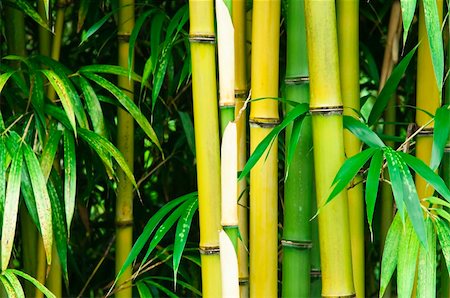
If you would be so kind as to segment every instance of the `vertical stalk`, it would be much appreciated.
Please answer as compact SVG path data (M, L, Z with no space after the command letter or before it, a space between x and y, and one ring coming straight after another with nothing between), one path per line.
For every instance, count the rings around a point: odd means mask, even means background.
M274 140L273 145L269 148L265 159L261 158L251 171L250 178L250 297L277 297L278 229L278 183L277 179L278 173L278 141ZM251 80L252 99L267 98L251 103L250 118L250 149L252 153L258 144L265 138L279 121L277 101L266 97L278 97L278 80L279 66L278 62L279 46L280 0L272 1L254 1L253 5L252 28L252 51Z
M204 1L190 0L189 4L190 20L190 34L192 69L192 84L197 165L197 173L199 204L200 246L202 269L202 288L203 297L221 297L221 283L219 249L220 211L220 196L221 190L220 165L219 127L216 79L214 17L212 0Z
M329 297L345 297L354 295L349 224L347 192L342 192L326 206L322 207L329 193L334 177L344 161L344 148L342 114L343 109L340 91L338 51L338 46L336 32L336 13L334 0L325 1L305 0L305 8L310 79L310 107L312 118L314 153L314 165L316 181L316 193L318 208L323 207L318 215L319 225L319 233L322 275L322 296Z
M283 297L310 297L310 251L312 246L311 231L311 210L313 179L313 164L311 118L307 117L303 122L299 143L296 149L287 174L284 195L284 224L283 236L282 293ZM286 99L301 103L309 103L309 84L304 7L304 1L292 0L288 2L287 19L287 61L285 82L286 86ZM288 151L292 128L291 124L286 133L286 147ZM287 111L293 109L288 105Z
M359 0L339 0L337 3L337 14L339 53L340 77L341 92L344 108L344 115L349 115L358 118L357 112L360 108L359 71ZM355 178L355 186L348 189L347 193L348 197L350 229L352 260L353 279L356 293L356 297L365 297L365 280L364 276L365 272L364 237L364 206L363 189L361 181L362 177L358 174ZM349 158L360 152L361 143L358 138L345 129L344 134L344 140L345 154Z
M51 33L47 30L41 26L39 26L39 53L42 55L46 56L50 56L51 50L50 52L51 42ZM49 19L48 19L45 11L44 0L38 0L38 12L41 17L49 23Z
M246 109L242 110L248 91L246 67L246 6L246 1L242 0L233 0L232 4L233 10L232 16L235 35L234 33L235 77L234 95L235 99L235 119L237 135L238 157L238 172L244 168L247 158L246 131ZM245 298L249 296L248 279L248 254L246 248L248 245L248 196L246 180L243 179L238 182L238 218L239 230L242 240L238 242L238 260L240 288L240 297Z
M310 293L310 297L317 298L321 297L321 278L320 255L319 235L318 226L318 220L313 220L311 224L312 244L310 259L311 268L310 275L311 280ZM312 206L311 210L313 215L317 210L317 203L314 198L312 201ZM313 188L313 198L315 197L315 193Z
M116 254L115 269L117 274L124 263L132 247L133 241L133 202L134 192L132 182L126 177L125 172L118 170L118 184L116 204ZM129 38L134 26L135 19L134 12L134 0L119 0L118 23L118 30L117 34L118 40L118 65L128 69L133 69L133 65L128 65L129 42ZM134 122L132 117L124 110L118 107L118 120L117 147L123 155L132 172L133 171L134 151ZM129 266L118 281L118 286L123 288L116 293L116 297L132 297L131 278L133 267ZM123 89L132 100L133 98L134 82L123 76L118 76L118 87Z

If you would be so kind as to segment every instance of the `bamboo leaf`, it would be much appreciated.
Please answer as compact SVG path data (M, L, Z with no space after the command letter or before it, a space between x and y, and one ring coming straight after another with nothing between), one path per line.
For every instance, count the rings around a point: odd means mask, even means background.
M416 269L416 262L418 254L419 247L419 243L418 239L409 219L407 217L403 232L401 235L400 240L398 256L397 289L398 287L398 297L401 298L411 297Z
M437 234L444 257L447 267L448 272L450 275L450 223L440 219L441 218L436 218L436 220L434 221L437 233Z
M0 280L3 285L4 288L8 298L16 298L16 293L13 287L9 281L4 275L5 274L1 274L0 276Z
M153 296L150 291L145 282L139 281L136 284L137 289L139 294L141 298L153 298Z
M25 298L25 294L24 292L21 284L17 277L11 272L9 271L5 271L2 275L6 278L14 290L15 297L20 298Z
M450 105L446 105L437 109L434 119L435 124L434 127L433 139L432 154L430 164L430 168L435 171L438 168L443 156L445 147L448 139L450 135Z
M56 92L60 98L63 107L66 113L72 128L76 135L76 128L75 115L73 103L70 97L69 93L68 88L61 80L54 71L50 70L40 70L47 78L52 85Z
M344 127L350 131L362 141L371 147L375 148L379 148L386 147L382 140L378 137L376 133L374 132L367 126L358 120L350 116L343 116L344 123Z
M6 162L7 156L7 150L5 145L4 140L1 136L0 139L0 231L2 228L4 211L6 196L6 172L9 166Z
M302 124L304 118L302 117L303 118L296 119L293 124L292 129L289 140L289 144L287 152L286 163L286 168L285 172L286 172L284 181L286 182L287 178L288 178L290 165L295 154L296 150L300 137L301 130Z
M64 133L64 191L64 200L65 212L67 224L67 230L70 235L70 228L74 212L75 207L76 187L77 174L76 169L76 160L75 141L73 136L71 132L65 130Z
M44 84L43 79L40 73L32 71L30 79L31 96L31 100L32 104L36 111L42 123L45 123L44 110L44 97L45 99L44 92Z
M450 191L441 177L438 175L431 169L425 163L419 159L411 155L399 151L401 157L407 164L410 167L423 178L440 194L448 201L450 202Z
M52 208L45 181L42 171L39 165L39 162L35 154L28 145L25 144L24 149L24 156L26 163L33 190L40 227L48 265L51 265L52 255L53 232L52 223Z
M153 111L163 83L165 77L168 64L169 60L169 56L167 52L171 50L169 46L163 48L160 59L159 60L158 66L156 69L156 73L154 77L153 87L152 92L152 111Z
M441 218L446 219L450 224L450 215L446 210L438 208L433 208L430 210L434 210Z
M386 107L388 102L392 97L393 93L395 92L400 81L408 66L418 47L418 44L407 54L393 70L385 85L378 96L369 116L368 125L371 126L378 120L383 113Z
M416 0L401 0L402 19L403 23L404 32L403 33L403 46L406 46L405 45L409 31L410 26L412 22L414 16L416 5Z
M436 266L437 268L436 259L436 233L433 227L433 224L430 218L427 218L426 223L427 231L427 235L428 251L422 247L419 248L418 272L417 291L417 298L432 298L436 296Z
M94 34L103 26L110 17L116 13L118 9L116 8L107 14L98 21L88 29L85 33L83 31L82 38L80 44L81 45L84 43Z
M398 257L398 249L402 232L402 227L403 227L401 218L398 213L394 218L386 236L385 245L383 251L381 266L381 273L380 288L379 297L382 298L391 278L397 265Z
M158 56L160 55L161 40L161 36L163 31L163 25L166 19L167 18L165 14L160 12L153 19L151 24L150 41L150 52L149 65L152 65L151 73L154 74L155 72L158 60Z
M91 131L80 128L79 133L80 137L86 141L97 153L101 159L105 162L108 167L111 166L108 161L111 155L117 163L124 172L128 179L130 180L134 187L137 187L135 179L122 154L114 145L105 138Z
M87 72L83 74L88 78L107 90L116 97L121 104L131 115L137 122L141 127L150 139L158 148L162 154L162 149L157 138L156 134L148 121L135 104L125 93L113 84L104 78L100 76L93 73Z
M422 199L432 204L444 206L450 208L450 203L443 200L439 198L435 197L430 197Z
M10 77L16 72L14 71L9 71L0 75L0 94L3 89L3 88L7 82Z
M192 121L188 113L180 111L178 111L183 129L184 132L186 136L186 139L190 149L194 156L195 156L195 140L194 129Z
M200 291L191 285L181 280L177 280L177 283L186 289L190 290L190 291L196 295L201 296L202 294ZM159 276L151 276L150 279L155 280L161 280L168 281L172 281L172 279L167 277Z
M96 64L92 64L94 65L89 65L81 67L79 71L79 72L83 74L86 73L104 73L109 74L126 77L130 77L133 80L137 82L141 82L142 81L142 77L132 71L131 72L126 68L122 66L116 65Z
M88 112L95 132L100 135L104 137L107 135L104 120L103 112L97 95L91 85L87 81L86 79L80 76L79 78L80 82L80 86L82 90L86 104Z
M48 138L43 150L40 160L40 165L45 181L47 181L50 174L59 144L62 135L61 131L56 129L54 126L50 131Z
M378 192L379 182L379 178L383 161L383 153L380 149L374 153L374 154L370 163L367 178L366 186L365 195L367 214L370 232L373 238L372 224L374 211Z
M155 229L161 220L178 205L193 197L197 196L197 192L195 192L180 197L171 201L166 204L155 213L149 220L145 226L141 234L136 241L128 256L119 272L116 277L114 284L116 283L125 270L137 257Z
M6 270L10 271L16 275L21 277L30 282L43 293L46 297L51 298L56 298L56 296L52 293L44 286L41 283L31 276L25 273L15 269L8 269Z
M80 30L81 30L84 24L86 18L87 12L88 14L89 4L92 2L89 0L81 0L80 3L80 7L78 11L77 31L78 34Z
M9 174L6 192L6 199L5 199L2 229L1 240L1 267L2 271L8 267L14 240L16 228L19 200L21 180L22 162L23 158L22 147L19 147L14 156L12 162Z
M187 207L184 213L181 217L177 224L175 236L173 255L173 260L174 282L174 288L176 288L177 280L177 274L179 267L181 259L182 254L184 250L187 240L190 228L191 228L191 223L196 210L198 209L198 200L194 199Z
M282 122L271 130L271 131L258 145L254 151L249 158L244 168L239 176L238 180L240 180L246 176L261 157L272 142L280 132L284 129L292 122L299 117L305 117L309 110L309 105L304 103L297 105L287 114Z
M166 295L162 295L162 297L178 298L178 296L176 295L171 291L165 287L161 285L161 284L148 279L146 279L145 282L153 287L158 289Z
M391 181L391 185L394 197L400 216L404 223L405 217L404 195L403 180L400 171L400 163L399 158L395 151L389 147L386 147L384 153L388 166L389 176Z
M422 0L423 6L428 39L431 54L431 58L438 90L440 95L442 89L444 70L444 56L442 35L441 28L438 11L437 4L435 0Z
M27 0L16 0L15 2L23 11L23 12L29 16L41 26L49 31L51 31L48 25L39 14L29 3Z
M337 195L348 186L351 181L356 175L358 172L364 165L376 152L381 150L378 148L369 148L346 160L337 173L332 184L334 187L327 199L324 205L328 203ZM319 207L322 208L323 206Z

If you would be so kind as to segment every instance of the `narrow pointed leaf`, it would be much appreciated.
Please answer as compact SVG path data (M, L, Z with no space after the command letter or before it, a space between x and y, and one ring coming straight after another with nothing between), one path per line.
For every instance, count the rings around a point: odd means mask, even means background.
M2 229L3 219L4 210L6 197L6 172L8 167L9 167L6 163L7 154L7 150L4 141L2 137L0 137L0 230Z
M394 197L398 211L404 223L405 218L404 201L404 195L403 180L400 171L400 162L398 156L389 146L385 151L385 157L387 162L390 180L391 180L391 185Z
M430 48L432 62L437 85L440 95L441 93L443 80L444 70L444 59L443 42L441 28L438 11L437 2L434 0L422 0L423 6L428 39Z
M418 47L418 44L407 54L393 70L385 85L378 96L370 114L368 121L368 125L371 126L378 120L383 113L386 107L388 102L392 97L393 93L396 91L397 87L407 68Z
M398 152L402 158L407 164L410 167L423 178L440 194L450 203L450 191L441 177L437 174L421 160L411 155L402 152Z
M19 149L14 156L12 162L9 174L7 187L2 228L1 241L1 267L2 271L8 267L15 236L19 202L21 180L22 162L23 158L22 147L19 147Z
M432 204L444 206L450 208L450 203L439 198L435 197L428 197L430 198L425 198L424 200Z
M170 51L170 47L165 47L162 52L159 60L158 65L155 76L154 75L154 80L152 92L152 110L153 110L160 92L165 77L169 59L169 56L167 52Z
M49 31L51 31L48 25L35 9L29 4L28 0L16 0L15 2L23 11L23 12L29 16L41 26Z
M178 111L183 129L184 132L186 136L186 139L190 149L194 156L195 156L195 137L193 124L191 119L188 113L182 111Z
M38 281L36 279L29 275L24 272L14 269L8 269L6 270L10 271L16 275L21 277L30 282L31 283L43 293L46 297L51 298L56 298L56 296L52 293L44 286Z
M417 298L432 298L436 297L436 266L437 268L436 259L436 233L434 229L433 224L430 218L427 218L426 222L427 230L427 235L428 251L422 247L419 248L418 273L417 290Z
M371 130L368 126L356 119L350 116L344 116L344 127L350 131L362 141L372 148L377 148L387 147L374 131Z
M416 262L418 254L419 247L419 243L418 239L409 219L407 219L405 225L403 232L401 235L400 240L398 256L398 268L397 277L398 297L401 298L411 297L416 269Z
M403 23L403 46L406 46L405 45L409 31L410 26L412 22L414 16L416 5L416 0L401 0L402 21Z
M81 30L84 24L86 18L87 12L88 14L89 5L91 2L91 0L81 0L80 3L80 7L78 11L77 31L78 34L80 30Z
M114 9L103 17L93 25L82 35L82 39L81 40L80 45L87 41L90 37L98 31L106 22L109 18L117 12L117 9Z
M14 71L9 71L0 75L0 93L10 77L16 72Z
M64 132L64 198L65 212L67 224L67 230L70 235L70 228L74 212L75 207L76 187L77 174L76 169L76 160L75 141L72 133L66 130Z
M13 287L7 278L2 274L1 276L0 274L0 281L3 285L3 286L8 298L16 298L16 293Z
M153 298L153 296L150 291L145 282L140 281L136 283L136 286L139 294L141 298Z
M450 215L446 210L438 208L434 208L431 210L434 210L441 218L446 219L450 224Z
M378 150L373 156L371 161L368 172L366 186L365 195L367 214L368 221L371 234L372 234L372 223L378 191L379 183L379 177L381 172L381 168L383 163L383 154L382 150Z
M24 156L28 170L34 194L41 232L48 265L51 265L52 255L53 232L52 223L52 211L50 199L49 197L45 180L37 158L35 154L28 145L24 145Z
M131 72L126 68L122 66L115 65L99 64L92 64L94 65L89 65L81 67L79 71L79 72L83 74L87 72L92 73L103 73L115 75L119 76L128 77L128 76L133 80L137 82L141 82L142 81L142 77L132 71Z
M17 277L11 272L9 271L5 271L4 273L3 271L3 275L8 281L11 285L14 290L15 294L15 297L20 298L25 298L25 294L21 284Z
M133 101L121 90L116 86L104 78L98 75L91 73L87 72L83 74L89 79L95 82L99 85L107 90L116 97L121 104L131 115L141 127L150 139L159 149L162 153L162 149L157 138L156 134L148 121Z
M296 119L293 124L291 134L289 140L289 144L287 152L286 162L286 166L285 183L288 177L290 165L295 154L296 150L300 137L301 129L304 118L302 117L303 118Z
M160 296L161 297L178 298L178 296L174 293L165 287L161 285L161 283L156 282L149 279L145 279L147 280L145 282L155 288L156 288L165 294Z
M447 267L448 272L450 275L450 223L447 222L438 218L434 221L437 233L437 234L444 257Z
M40 160L40 164L45 181L47 181L48 178L52 169L56 154L62 134L61 130L53 129L49 132L49 136L43 150Z
M184 213L181 217L177 224L175 236L173 255L173 260L174 282L174 286L176 286L177 280L177 274L179 267L181 259L182 254L184 250L187 240L190 228L191 228L191 223L196 210L198 209L198 200L195 199L187 208Z
M433 140L432 153L430 164L430 168L434 170L438 168L443 156L445 147L448 139L450 135L450 106L447 105L437 109L436 114L434 118L435 125L434 126Z
M106 131L103 112L97 95L91 85L83 77L79 77L80 83L81 88L83 93L87 108L92 124L94 131L101 136L106 137Z

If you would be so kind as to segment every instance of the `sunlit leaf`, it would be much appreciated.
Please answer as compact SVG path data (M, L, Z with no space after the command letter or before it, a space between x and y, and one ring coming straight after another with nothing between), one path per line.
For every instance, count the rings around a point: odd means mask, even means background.
M13 158L8 178L8 181L6 191L6 199L5 199L2 229L1 240L1 267L3 271L8 267L15 236L19 202L21 180L21 176L23 156L22 148L20 145Z
M7 154L7 150L4 141L2 137L0 137L0 230L2 229L3 219L4 210L6 195L6 172L8 168L8 165L6 164Z
M412 22L414 16L416 5L416 0L402 0L400 1L401 3L402 19L404 31L403 34L403 46L405 45L409 31L410 26Z
M7 278L2 274L0 276L0 281L2 285L3 283L3 287L6 293L8 298L10 297L15 298L16 298L16 293L13 287Z
M343 116L344 127L350 131L362 141L371 147L378 148L386 147L382 140L367 126L358 120L350 116Z
M10 71L5 73L4 73L0 75L0 93L10 77L16 72L14 71Z
M430 218L427 218L426 223L427 231L427 235L428 251L421 247L419 249L418 271L417 290L417 297L422 298L431 298L435 297L436 291L436 233L434 229L433 224Z
M137 289L139 294L141 298L153 298L153 296L150 291L145 282L139 281L136 284Z
M67 226L67 230L70 235L70 228L74 212L75 207L76 187L77 176L76 165L76 158L75 141L72 133L66 130L64 132L64 201L65 211Z
M192 219L195 213L198 208L198 200L193 200L189 206L188 205L184 213L180 218L177 224L175 236L173 255L173 260L174 282L175 286L177 282L177 274L179 267L181 259L182 254L186 243L191 225Z
M35 9L31 6L28 0L16 0L15 2L23 11L23 12L29 16L41 26L49 31L51 31L48 25ZM47 13L48 11L48 6L47 8Z
M450 105L446 105L437 109L436 114L434 120L435 124L434 126L433 139L432 154L430 164L430 168L434 170L438 168L443 156L445 147L448 139L450 135Z
M447 267L448 272L450 275L450 223L447 222L438 218L436 218L434 222L435 224L438 237L442 251Z
M98 31L106 22L109 18L117 12L117 9L114 9L103 17L93 25L84 33L82 34L82 38L80 44L80 45L87 41L90 37Z
M170 47L164 47L161 54L156 71L155 75L154 76L152 94L152 110L153 110L160 92L166 73L168 63L169 59L169 56L167 52L170 51Z
M83 93L89 115L95 132L101 136L106 137L106 131L103 112L97 95L91 85L83 77L79 77L80 83L81 88Z
M126 68L122 66L116 65L96 64L91 65L83 66L79 71L80 73L84 73L88 72L93 73L102 73L111 74L119 76L128 77L128 76L133 80L137 82L141 82L142 81L142 77L136 74L135 72L131 71L131 72Z
M31 283L43 293L46 297L51 298L56 298L56 296L52 293L44 286L41 283L31 276L21 271L14 269L8 269L6 270L10 271L16 275L21 277L30 282Z
M17 277L11 272L9 271L4 271L2 275L6 278L11 285L14 290L15 294L14 298L15 297L20 298L25 298L25 294L24 292L21 284Z
M45 181L47 181L48 178L52 169L56 154L62 134L62 132L54 127L50 131L47 141L42 152L40 160L40 164Z
M399 298L407 297L411 297L414 281L416 270L416 262L418 254L419 246L419 242L415 232L408 217L407 218L404 229L401 234L399 248L398 256L397 275L397 284L398 294Z
M387 147L384 153L388 167L389 175L391 181L391 185L398 212L404 223L405 217L404 195L403 180L400 171L400 163L399 158L395 151L389 147Z
M367 215L369 226L370 231L372 236L372 227L373 215L375 208L376 201L378 192L379 183L380 179L379 178L383 161L383 152L380 150L373 155L369 168L366 183L365 197L366 203Z
M295 120L293 124L291 133L289 139L289 144L287 149L286 158L286 168L285 181L287 180L289 173L289 171L290 165L294 156L295 155L297 146L300 139L300 135L302 126L302 123L304 118L303 117Z

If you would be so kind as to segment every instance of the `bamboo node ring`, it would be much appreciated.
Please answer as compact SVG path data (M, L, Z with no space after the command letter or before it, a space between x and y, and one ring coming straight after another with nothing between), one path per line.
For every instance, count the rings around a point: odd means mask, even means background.
M288 240L282 239L281 241L281 245L284 247L292 247L300 249L311 249L313 245L312 246L312 241L302 241Z
M310 276L313 278L321 278L322 274L321 270L319 269L311 269L310 272Z
M333 106L329 107L310 107L310 112L313 116L313 114L327 116L338 115L342 115L343 113L343 106Z
M130 36L130 33L119 33L121 34L117 34L117 37L119 41L125 42L129 42L131 34Z
M434 132L434 128L432 127L428 127L426 128L425 128L417 132L417 137L426 137L433 136Z
M209 43L213 44L216 43L216 39L215 35L207 34L196 34L194 35L190 35L189 37L189 41L192 43Z
M122 221L116 221L115 225L117 226L115 227L128 227L133 226L133 220L126 220Z
M200 254L207 255L218 255L220 252L220 247L199 247L199 250Z
M308 84L310 81L310 77L308 76L297 76L293 77L286 77L285 80L285 84L288 85L297 85Z
M239 278L239 285L248 285L249 283L249 279L247 278Z

